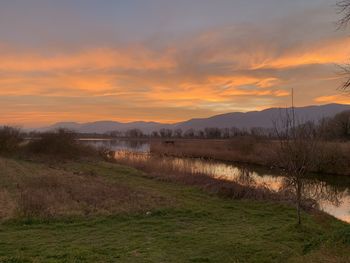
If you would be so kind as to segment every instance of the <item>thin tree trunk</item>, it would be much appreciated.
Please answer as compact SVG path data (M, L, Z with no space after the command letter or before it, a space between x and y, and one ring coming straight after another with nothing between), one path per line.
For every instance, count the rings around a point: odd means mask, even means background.
M299 177L297 180L297 215L298 225L301 225L301 183Z

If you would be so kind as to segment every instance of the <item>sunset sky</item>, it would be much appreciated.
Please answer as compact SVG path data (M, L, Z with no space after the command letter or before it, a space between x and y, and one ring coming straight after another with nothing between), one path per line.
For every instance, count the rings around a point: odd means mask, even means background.
M34 127L61 121L73 121L84 122L102 120L133 121L137 120L171 122L235 111L247 111L289 105L291 88L295 89L295 99L297 106L333 103L350 103L350 97L337 90L343 80L336 65L350 61L350 29L336 30L337 12L333 0L120 0L0 0L0 124L14 124L26 127Z

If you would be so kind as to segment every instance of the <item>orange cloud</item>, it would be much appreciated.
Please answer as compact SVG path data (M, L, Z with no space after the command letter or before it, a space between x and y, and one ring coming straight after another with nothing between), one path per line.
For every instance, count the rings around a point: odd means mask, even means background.
M103 69L115 68L132 69L164 69L173 67L174 63L168 53L172 51L168 51L163 54L155 53L140 46L123 49L99 49L87 50L74 54L58 54L54 55L30 54L8 54L5 52L0 53L1 62L0 66L0 70L17 72L24 71L30 72L41 71L66 70L80 70Z
M254 64L252 66L253 69L270 68L283 68L301 66L312 64L324 64L343 63L347 60L350 53L350 41L349 37L344 39L328 40L320 43L316 43L310 47L310 46L290 51L278 57L266 58L263 62Z
M340 95L339 94L335 95L324 96L316 97L314 100L314 101L320 103L335 103L346 104L350 104L350 97L347 95Z
M270 77L270 78L263 79L259 81L256 85L259 87L263 88L267 88L272 87L276 85L280 84L280 80L274 77Z

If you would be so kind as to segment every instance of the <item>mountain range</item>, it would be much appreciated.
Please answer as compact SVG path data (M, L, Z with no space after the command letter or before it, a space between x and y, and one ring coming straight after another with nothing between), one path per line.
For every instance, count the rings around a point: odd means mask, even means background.
M249 129L255 127L269 128L273 127L273 122L279 120L290 108L269 108L261 111L239 112L235 112L217 115L207 118L203 118L191 119L187 121L169 124L154 122L148 122L140 121L125 123L114 121L99 121L86 123L68 122L60 122L50 126L37 129L39 131L45 131L60 128L65 128L73 130L80 133L104 133L117 130L120 131L125 131L131 129L139 129L146 133L151 133L152 131L159 130L163 128L188 130L189 129L203 129L208 127L227 128L233 127ZM295 107L295 115L298 121L302 122L309 121L317 121L325 117L331 117L338 113L346 110L350 110L350 105L342 104L329 104L325 105L315 106Z

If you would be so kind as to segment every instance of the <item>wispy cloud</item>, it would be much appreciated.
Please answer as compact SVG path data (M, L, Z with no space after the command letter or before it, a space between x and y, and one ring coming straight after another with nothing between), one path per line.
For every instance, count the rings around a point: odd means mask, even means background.
M201 117L236 110L247 111L272 106L285 106L288 102L291 88L295 88L297 104L302 105L313 103L346 102L350 101L336 94L336 88L341 81L336 75L336 64L345 62L350 55L350 40L339 32L335 32L330 21L323 8L317 8L287 15L259 24L258 21L218 24L190 32L176 32L176 36L158 36L153 39L149 37L143 41L138 40L121 43L99 33L95 36L100 39L104 37L108 43L102 44L97 42L90 46L78 42L67 46L54 45L44 50L32 46L10 45L7 40L0 43L0 109L2 113L0 123L31 123L34 115L37 123L45 123L63 120L71 120L84 121L102 119L114 119L128 121L141 119L164 121L178 121L193 117Z
M349 94L337 94L339 95L334 95L324 96L316 97L314 100L315 102L320 103L337 103L346 104L350 104L350 98Z

